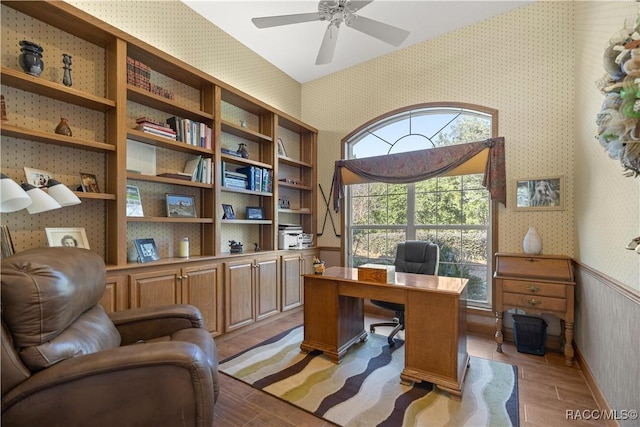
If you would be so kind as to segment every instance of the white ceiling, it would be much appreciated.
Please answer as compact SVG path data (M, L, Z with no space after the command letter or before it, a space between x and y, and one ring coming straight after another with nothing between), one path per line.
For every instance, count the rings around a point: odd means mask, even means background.
M409 37L397 48L344 25L340 29L333 61L325 65L315 65L316 57L328 23L324 21L315 21L270 28L258 29L251 23L251 18L268 16L318 12L318 0L269 1L229 0L182 0L185 4L275 66L299 82L304 83L366 61L481 21L524 5L532 1L492 1L474 0L470 1L392 0L376 0L360 10L357 14L411 31Z

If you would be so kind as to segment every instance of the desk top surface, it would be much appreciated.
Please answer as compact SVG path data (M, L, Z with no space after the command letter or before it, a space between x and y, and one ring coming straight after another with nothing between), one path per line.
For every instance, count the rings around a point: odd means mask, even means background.
M467 284L468 279L407 273L395 272L395 283L386 283L365 282L358 280L358 268L332 267L328 267L322 275L309 274L303 276L311 278L323 280L334 280L354 282L370 285L385 287L404 287L413 290L422 291L461 294Z

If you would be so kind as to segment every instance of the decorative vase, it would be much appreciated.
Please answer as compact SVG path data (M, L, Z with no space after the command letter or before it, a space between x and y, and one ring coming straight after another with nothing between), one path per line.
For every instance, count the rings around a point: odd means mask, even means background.
M246 148L246 144L242 143L240 143L238 148L237 151L241 156L243 158L249 158L249 154Z
M528 231L525 236L523 242L523 249L526 254L540 254L542 250L542 242L540 237L535 227L529 227Z
M62 117L60 122L57 126L55 130L55 133L67 136L72 136L72 132L68 124L67 119L63 118Z
M43 48L37 44L26 40L19 41L22 53L19 56L19 63L22 69L27 73L36 77L40 75L44 69L44 64L42 57Z
M68 87L72 86L71 72L70 74L72 61L71 60L71 56L67 54L63 54L63 64L64 64L63 68L64 72L63 77L63 84Z

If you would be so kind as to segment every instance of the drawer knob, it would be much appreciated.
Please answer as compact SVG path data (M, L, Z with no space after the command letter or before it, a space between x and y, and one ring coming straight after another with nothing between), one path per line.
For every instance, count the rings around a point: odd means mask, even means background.
M531 299L527 301L528 304L533 306L537 305L542 304L542 301L533 299Z
M527 286L526 289L531 292L533 293L538 292L542 289L541 288L536 286Z

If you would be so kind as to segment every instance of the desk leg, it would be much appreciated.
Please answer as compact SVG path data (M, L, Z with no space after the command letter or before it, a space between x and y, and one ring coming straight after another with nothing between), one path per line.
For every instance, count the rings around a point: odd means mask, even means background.
M496 351L500 353L502 353L503 336L503 312L501 311L497 311L496 314L496 326L495 341L497 346Z
M573 364L574 350L572 344L574 323L565 322L565 343L564 347L565 363L566 366L572 366Z

